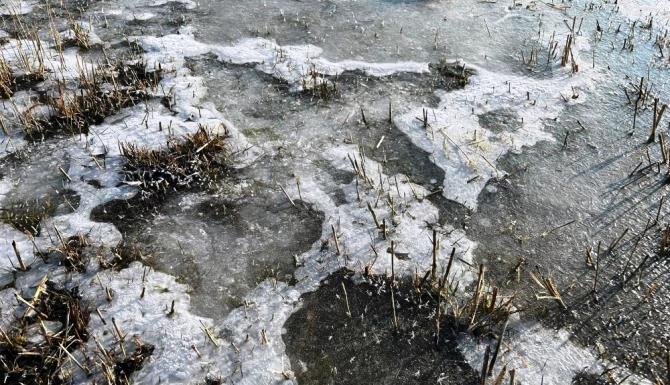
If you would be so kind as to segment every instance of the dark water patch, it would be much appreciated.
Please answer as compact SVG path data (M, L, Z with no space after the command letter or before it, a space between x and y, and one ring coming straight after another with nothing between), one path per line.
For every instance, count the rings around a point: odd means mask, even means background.
M320 384L428 384L443 383L478 384L482 381L463 359L456 346L457 326L446 317L442 320L437 346L436 341L435 309L428 298L423 298L404 284L394 290L396 328L394 324L394 313L390 289L384 280L375 279L358 283L351 279L349 270L342 270L326 278L317 291L302 295L303 305L285 324L286 332L283 337L292 366L298 381L301 385Z
M90 219L95 222L110 223L114 225L123 235L137 231L148 224L153 215L158 214L158 209L155 204L150 204L139 194L134 197L126 200L122 199L115 199L96 207L92 210Z
M30 234L33 236L39 236L41 232L41 222L46 218L72 213L79 207L80 197L75 191L65 189L52 191L47 194L31 200L21 201L13 201L7 198L3 203L3 207L0 208L0 222L8 223L21 232Z
M261 281L270 278L287 282L293 282L293 272L296 267L295 256L307 251L321 236L323 215L300 201L295 202L295 208L283 199L281 203L264 196L231 201L208 198L189 207L184 207L184 202L169 201L146 229L128 239L151 255L156 267L180 278L194 289L192 304L195 311L215 318L219 318L241 303L244 295Z
M478 116L480 126L489 130L497 134L504 132L515 132L522 128L523 123L522 120L514 110L505 108L489 111Z

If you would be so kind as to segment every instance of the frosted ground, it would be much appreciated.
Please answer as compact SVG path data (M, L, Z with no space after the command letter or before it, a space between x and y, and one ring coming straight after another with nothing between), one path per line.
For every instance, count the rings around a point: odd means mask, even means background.
M364 280L363 273L412 280L431 269L434 231L441 240L434 253L441 272L455 249L449 280L454 284L453 301L465 303L477 285L479 266L485 266L488 283L500 289L499 301L513 300L515 311L504 331L502 348L489 383L505 368L522 384L668 383L667 350L670 345L667 240L667 169L659 140L647 144L653 120L653 98L668 103L668 0L615 2L340 1L65 1L48 7L40 1L7 1L0 5L2 54L15 75L20 75L26 45L12 19L20 15L24 25L51 25L65 41L84 29L93 47L68 46L59 59L57 43L46 29L37 35L45 50L47 78L18 90L0 106L4 127L0 149L0 206L5 212L28 202L51 202L34 231L0 222L0 329L11 330L28 309L19 298L31 299L43 278L69 289L77 286L91 315L88 340L64 359L62 376L73 383L99 383L94 356L137 338L155 349L129 379L135 384L274 383L479 383L487 346L495 348L501 328L475 335L448 318L434 348L431 310L403 298L390 299L385 288ZM77 80L82 66L99 67L106 56L136 50L149 69L161 69L162 77L151 98L124 108L88 128L87 135L56 135L35 141L21 130L23 115L48 112L39 94L61 79ZM164 148L168 139L195 133L201 124L226 137L232 155L226 177L210 188L172 191L157 202L143 200L138 184L127 180L120 142L152 149ZM58 240L84 234L101 255L120 245L137 249L145 258L122 268L107 269L93 258L81 272L40 257L39 252L58 246ZM530 275L551 277L564 305L548 297ZM661 118L657 133L667 140L668 117ZM561 65L561 52L571 38L569 59ZM644 76L645 102L638 101L640 78ZM18 270L17 251L30 269ZM392 331L393 319L399 317L401 333Z

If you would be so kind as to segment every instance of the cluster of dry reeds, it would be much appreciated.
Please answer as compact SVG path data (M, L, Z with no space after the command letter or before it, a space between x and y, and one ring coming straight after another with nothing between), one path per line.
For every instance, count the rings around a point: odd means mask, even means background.
M458 88L464 87L468 84L469 78L476 72L472 69L467 67L463 64L456 62L451 62L443 59L438 62L430 65L431 70L440 80L437 84L441 84L443 88L450 89L455 87Z
M438 265L440 249L439 227L434 227L431 241L432 265L423 275L415 274L408 291L405 280L396 280L395 267L396 261L407 258L406 254L398 251L398 245L392 240L396 223L393 217L407 214L406 196L400 192L398 178L383 180L380 171L379 180L372 173L361 149L356 156L349 156L351 167L356 177L357 200L370 212L370 227L378 230L378 240L388 241L390 247L386 250L390 259L390 274L376 275L371 273L374 264L382 256L371 243L374 258L364 269L362 273L371 282L381 287L389 289L393 312L391 325L397 329L400 324L395 311L396 302L400 303L417 298L421 305L434 307L433 318L435 325L435 344L440 345L441 328L449 327L493 341L488 347L481 372L482 383L502 384L503 379L515 383L515 369L502 365L496 366L509 320L513 314L519 311L514 305L515 295L506 294L502 289L487 281L485 268L480 265L475 286L459 289L460 283L454 267L459 259L455 246L444 266ZM540 288L547 292L538 295L538 299L551 299L563 305L558 289L549 277L537 278ZM346 250L340 242L336 228L332 225L332 241L337 256L346 256ZM467 81L468 71L461 68L445 67L441 71L458 71L447 76L463 75L463 81ZM384 206L390 213L391 221L381 215L379 206ZM427 198L419 196L410 183L409 187L415 199L420 200ZM346 289L343 294L347 307L346 315L350 316ZM515 269L520 276L520 263ZM374 200L364 202L370 195Z
M143 191L153 194L166 192L173 189L206 188L212 187L213 183L220 179L229 168L228 164L230 153L227 144L228 133L214 134L206 127L200 126L197 132L187 135L182 139L173 137L168 140L166 149L154 150L140 147L131 143L121 144L121 152L127 161L123 171L127 183L138 185Z
M327 101L336 98L340 93L335 82L331 79L320 73L312 66L307 77L303 78L302 85L302 93L313 99Z
M103 49L104 63L84 64L83 60L77 59L76 75L67 73L65 47L69 45L91 50L90 34L82 24L70 21L69 41L64 42L56 30L51 9L47 7L49 15L48 31L38 31L39 26L30 26L17 15L13 16L12 46L0 48L0 99L15 109L15 120L6 125L10 117L0 116L0 127L7 136L16 124L29 140L36 141L60 134L88 134L90 125L100 124L107 117L125 108L152 97L162 75L161 68L149 70L142 61L109 59ZM58 385L70 383L75 373L84 373L93 384L128 385L133 372L139 370L154 350L153 346L125 336L112 318L117 345L107 349L86 330L92 313L71 280L66 286L52 282L45 276L29 295L21 291L15 294L18 308L15 321L0 330L0 384ZM84 234L66 238L54 227L57 240L55 246L43 251L33 242L38 260L27 264L16 242L11 242L17 263L15 273L24 274L42 263L62 265L75 277L86 271L93 256L98 257L100 269L122 267L139 258L133 252L119 249L100 255ZM166 170L185 173L178 179L202 180L193 172L207 170L216 160L212 153L223 148L223 139L203 130L187 138L186 143L170 142L166 153L175 157L151 154L126 146L125 151L134 166L139 167L145 154L159 163L165 161ZM0 208L0 221L10 224L31 237L39 235L42 220L53 213L54 207L51 202L41 200ZM32 106L19 107L13 98L20 91L30 91ZM41 39L50 33L53 41L45 44ZM112 297L111 290L105 289L109 301ZM53 45L57 56L48 46ZM88 342L93 337L95 345ZM107 323L98 312L102 322Z
M0 99L11 99L17 91L33 89L39 95L29 108L23 110L14 105L17 124L25 133L28 138L34 141L41 140L59 133L78 134L88 134L89 126L102 123L103 119L117 112L122 108L132 106L141 101L151 97L162 75L161 69L148 69L145 64L138 60L120 60L116 63L109 59L103 48L104 62L96 64L84 64L83 60L77 62L76 81L70 80L66 73L51 73L55 70L64 72L72 69L67 69L64 47L68 45L75 45L83 49L91 48L89 33L82 24L71 21L70 25L72 32L71 41L63 43L61 35L57 31L52 22L49 30L57 56L53 58L36 30L26 25L19 16L13 18L14 28L19 35L14 41L12 48L0 50ZM46 90L33 87L47 79L53 80ZM11 65L5 54L12 53ZM8 129L2 121L1 126L7 135ZM48 113L44 112L43 106L47 107Z
M437 274L433 269L428 270L422 277L415 275L413 280L394 280L394 276L374 275L367 271L363 274L369 282L379 288L378 294L389 292L393 310L391 325L399 333L399 325L407 323L400 319L395 310L398 303L412 303L420 307L427 306L436 309L430 314L435 326L435 346L439 348L447 328L492 338L494 349L488 348L484 360L484 366L481 371L482 383L493 384L501 384L503 380L508 378L514 385L515 369L508 370L506 365L496 368L496 362L503 346L503 339L510 316L515 311L512 305L513 297L503 297L497 288L491 286L485 282L483 266L480 270L478 281L469 298L458 292L458 282L449 277L455 254L453 252L450 261L441 274ZM346 306L346 315L352 317L346 290L343 284L343 296Z
M7 330L0 329L0 371L4 375L0 381L4 384L33 384L40 385L67 384L76 371L82 372L95 383L111 385L129 385L132 373L140 369L146 360L153 352L154 346L142 343L137 337L129 341L112 318L118 344L107 350L95 339L96 352L90 352L86 343L89 338L87 327L92 313L79 295L78 288L65 289L48 280L46 275L37 286L30 299L16 293L16 300L23 308L21 315ZM72 272L85 272L90 257L89 240L81 234L64 240L56 228L59 245L39 254L46 263L53 257ZM100 257L102 267L115 267L126 262L123 256L114 251L112 257ZM27 271L32 266L26 266L14 245L21 271ZM111 302L114 294L105 287L106 299ZM99 312L102 322L106 323Z
M573 17L572 23L564 22L570 32L566 36L561 48L561 42L557 39L555 31L551 36L548 42L545 67L550 68L557 59L561 67L570 67L572 73L579 72L579 65L575 59L573 51L576 37L580 35L583 19L581 19L577 25L577 18ZM541 47L537 46L532 46L528 58L522 49L520 53L522 63L530 68L540 63L540 57ZM603 31L598 23L598 31L601 32Z
M13 95L14 77L11 70L9 66L4 58L0 58L0 98L5 99L10 97Z
M43 259L56 258L60 264L64 266L70 271L85 272L88 264L89 258L86 248L90 246L89 239L83 235L78 235L64 239L61 237L60 233L56 230L59 246L50 248L46 253L42 253Z
M86 30L80 23L71 21L70 24L71 30L73 33L71 44L86 50L91 48L91 44L89 31Z
M46 99L52 113L48 118L34 117L29 114L23 115L24 130L30 139L37 140L42 140L47 137L61 132L71 134L89 134L89 126L102 123L105 118L118 112L123 108L132 106L151 97L151 90L155 89L160 79L160 70L148 71L144 63L129 64L121 63L109 68L100 68L80 69L78 81L78 87L74 90L69 90L63 86L59 87L58 92Z
M75 361L73 352L85 344L89 337L87 328L90 318L90 312L82 303L77 288L69 289L60 288L45 277L36 288L32 298L23 298L20 294L16 294L16 300L25 306L25 310L16 323L8 330L0 330L0 372L3 372L3 384L58 384L67 383L69 376L66 370L66 362Z
M145 262L148 258L148 256L144 255L141 248L134 245L130 245L124 242L112 249L111 255L107 258L101 258L99 260L101 268L106 269L112 269L119 270L128 267L131 263L136 261Z
M38 31L25 25L21 17L16 15L12 18L13 26L19 35L15 42L16 46L9 50L3 48L0 52L0 98L5 99L10 98L17 90L42 81L47 78L47 68L46 64L48 60L43 44L38 35ZM11 67L9 61L5 56L6 51L13 53L14 59L12 63L15 68ZM60 54L62 59L63 52L61 50Z

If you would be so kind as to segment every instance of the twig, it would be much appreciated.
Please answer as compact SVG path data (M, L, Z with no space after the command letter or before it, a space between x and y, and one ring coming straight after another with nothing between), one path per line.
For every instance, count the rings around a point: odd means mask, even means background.
M347 311L346 314L350 317L348 318L352 318L352 314L350 308L349 302L348 300L348 296L346 288L343 281L341 283L344 294Z
M280 188L284 194L288 199L290 202L292 206L296 207L295 203L283 187L284 186L279 185Z

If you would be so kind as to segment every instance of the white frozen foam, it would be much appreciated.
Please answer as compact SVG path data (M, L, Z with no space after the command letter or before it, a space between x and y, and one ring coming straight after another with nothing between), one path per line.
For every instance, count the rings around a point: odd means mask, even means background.
M599 375L609 368L615 368L609 362L601 360L596 353L591 349L580 346L571 340L570 332L562 329L556 330L548 329L537 323L516 321L511 321L504 339L504 345L498 358L494 372L495 377L504 365L508 370L515 369L518 382L525 384L532 384L561 385L570 383L575 376L580 373ZM495 342L489 341L485 342L477 341L472 335L462 335L459 341L459 348L471 365L477 369L482 367L487 344L495 347ZM652 383L632 374L624 368L617 368L609 372L618 384L631 384L651 385Z
M670 0L627 0L625 1L618 1L616 6L621 13L633 21L641 20L643 21L647 21L653 18L653 25L667 28L670 21Z

